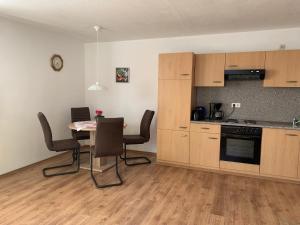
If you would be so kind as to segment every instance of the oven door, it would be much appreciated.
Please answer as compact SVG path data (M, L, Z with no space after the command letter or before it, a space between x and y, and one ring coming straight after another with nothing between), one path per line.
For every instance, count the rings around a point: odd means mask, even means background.
M226 161L230 161L243 163L256 164L260 164L261 139L261 137L257 136L251 136L227 134L222 134L221 137L221 150L220 159Z

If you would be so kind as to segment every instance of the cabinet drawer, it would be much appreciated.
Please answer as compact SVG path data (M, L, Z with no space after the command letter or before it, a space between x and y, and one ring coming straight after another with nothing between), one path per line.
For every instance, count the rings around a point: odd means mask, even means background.
M210 133L214 133L219 134L220 132L221 126L216 124L217 125L213 124L201 124L191 123L190 126L190 131L193 132Z

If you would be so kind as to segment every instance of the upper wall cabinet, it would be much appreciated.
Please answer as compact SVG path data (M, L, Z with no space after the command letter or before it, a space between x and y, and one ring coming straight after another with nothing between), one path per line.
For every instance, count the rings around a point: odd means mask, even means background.
M300 50L290 50L286 51L271 51L266 53L266 76L264 82L264 87L300 87Z
M264 69L265 67L265 52L242 52L238 53L226 53L226 63L225 68L228 69Z
M194 63L193 53L167 53L165 54L160 54L159 57L159 79L192 79L193 69L193 61Z
M222 53L218 54L197 54L195 58L196 58L195 63L195 86L205 86L210 87L224 86L224 75L225 57L225 53Z

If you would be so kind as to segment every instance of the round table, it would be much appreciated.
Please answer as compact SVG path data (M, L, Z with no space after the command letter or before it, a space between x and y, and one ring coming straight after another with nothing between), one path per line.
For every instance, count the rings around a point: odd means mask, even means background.
M90 136L89 145L91 147L95 145L96 122L96 121L83 121L79 122L69 123L69 129L78 131L78 129L80 129L79 131L88 131L90 132ZM93 158L93 163L95 166L94 170L101 172L102 172L114 166L115 164L115 157L113 156L111 157L110 157ZM89 157L83 157L82 156L80 168L85 169L90 169L90 166ZM128 124L124 123L124 128L126 128ZM84 156L88 155L84 154Z

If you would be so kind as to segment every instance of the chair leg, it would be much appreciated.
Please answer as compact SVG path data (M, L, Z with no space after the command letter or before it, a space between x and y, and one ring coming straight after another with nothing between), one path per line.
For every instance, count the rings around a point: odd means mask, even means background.
M72 158L72 163L68 164L59 165L45 168L42 170L44 178L45 177L59 176L62 175L71 174L79 172L80 168L80 149L77 149L73 151ZM77 165L76 170L74 170L66 172L55 173L51 174L47 174L46 171L50 170L55 169L66 167L72 166L74 164L75 160L77 161Z
M145 157L127 157L127 148L125 143L124 145L124 157L120 156L121 159L124 160L126 165L128 166L132 166L144 164L151 164L151 160L149 158ZM134 163L128 163L129 160L139 160L137 159L142 159L146 161Z
M94 178L93 169L93 163L92 152L90 152L90 172L92 179L94 183L97 188L103 188L115 186L119 186L123 184L123 181L119 173L118 168L118 158L116 155L116 165L115 163L116 176L118 177L119 181L120 182L109 184L104 184L102 185L97 182L95 176Z

